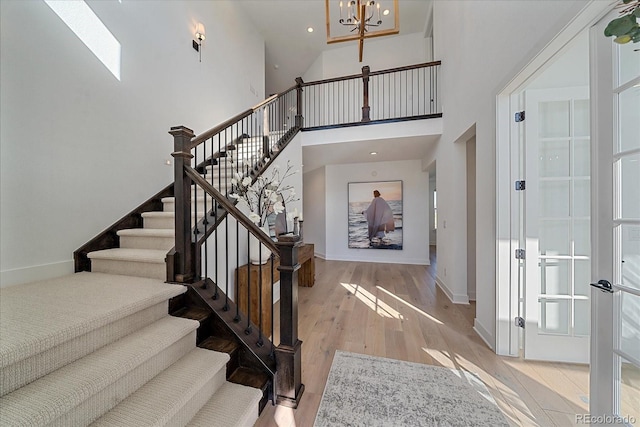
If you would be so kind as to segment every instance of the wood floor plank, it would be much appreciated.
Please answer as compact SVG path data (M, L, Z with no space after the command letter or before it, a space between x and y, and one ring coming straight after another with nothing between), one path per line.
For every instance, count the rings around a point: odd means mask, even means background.
M467 370L475 374L484 382L511 425L551 427L565 425L587 406L583 398L588 395L588 370L579 365L530 362L515 358L497 356L474 331L475 303L464 305L453 304L435 283L437 256L432 252L431 266L316 260L316 284L310 288L299 287L299 335L302 342L302 380L306 387L299 409L293 410L267 405L255 426L312 427L336 349L340 350Z

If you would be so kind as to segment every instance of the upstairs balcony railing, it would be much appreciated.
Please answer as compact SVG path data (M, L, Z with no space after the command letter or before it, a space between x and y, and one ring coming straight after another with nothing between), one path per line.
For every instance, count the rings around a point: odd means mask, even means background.
M362 74L353 75L305 83L300 77L297 82L302 89L301 114L304 118L303 130L308 130L348 126L389 121L409 120L440 117L442 112L438 97L438 76L441 61L433 62L372 72L368 66L362 67Z

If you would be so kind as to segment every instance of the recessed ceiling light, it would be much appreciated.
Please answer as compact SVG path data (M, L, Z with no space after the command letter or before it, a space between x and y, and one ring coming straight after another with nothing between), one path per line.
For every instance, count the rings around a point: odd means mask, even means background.
M383 12L384 17L385 16L389 15L390 12L389 9L385 9Z
M315 30L311 27L308 27L307 30L307 32L311 33Z
M374 151L369 153L371 154L369 155L377 155L378 153Z

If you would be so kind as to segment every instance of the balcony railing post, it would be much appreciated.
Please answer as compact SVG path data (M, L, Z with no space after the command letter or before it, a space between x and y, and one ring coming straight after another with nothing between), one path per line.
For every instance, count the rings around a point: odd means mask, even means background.
M363 95L362 118L362 122L369 122L370 120L369 92L369 81L370 67L365 65L362 69L363 85Z
M297 91L296 107L295 126L299 128L303 128L304 122L303 112L302 99L302 90L303 80L300 76L295 79L297 86L296 93Z
M298 338L298 271L300 267L298 260L298 247L303 243L299 235L287 235L279 237L276 243L280 253L280 265L278 269L280 273L280 343L275 351L277 368L276 377L276 404L296 408L304 391L304 386L301 381L301 348L302 342Z
M192 130L183 126L171 127L170 134L174 136L174 151L172 155L174 159L174 175L175 181L174 185L175 207L175 256L174 277L168 280L183 283L191 283L195 278L194 253L195 249L191 235L192 226L191 222L192 214L191 206L192 180L185 172L184 165L190 165L193 156L190 151L190 143L195 135Z

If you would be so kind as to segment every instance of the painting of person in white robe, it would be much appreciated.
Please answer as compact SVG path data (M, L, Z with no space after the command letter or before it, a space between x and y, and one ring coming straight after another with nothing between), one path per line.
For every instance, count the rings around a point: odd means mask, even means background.
M366 219L368 224L368 235L370 242L378 241L384 238L386 234L395 230L395 225L394 216L391 208L381 195L378 190L374 190L373 193L374 197L369 206L366 210L362 212Z

